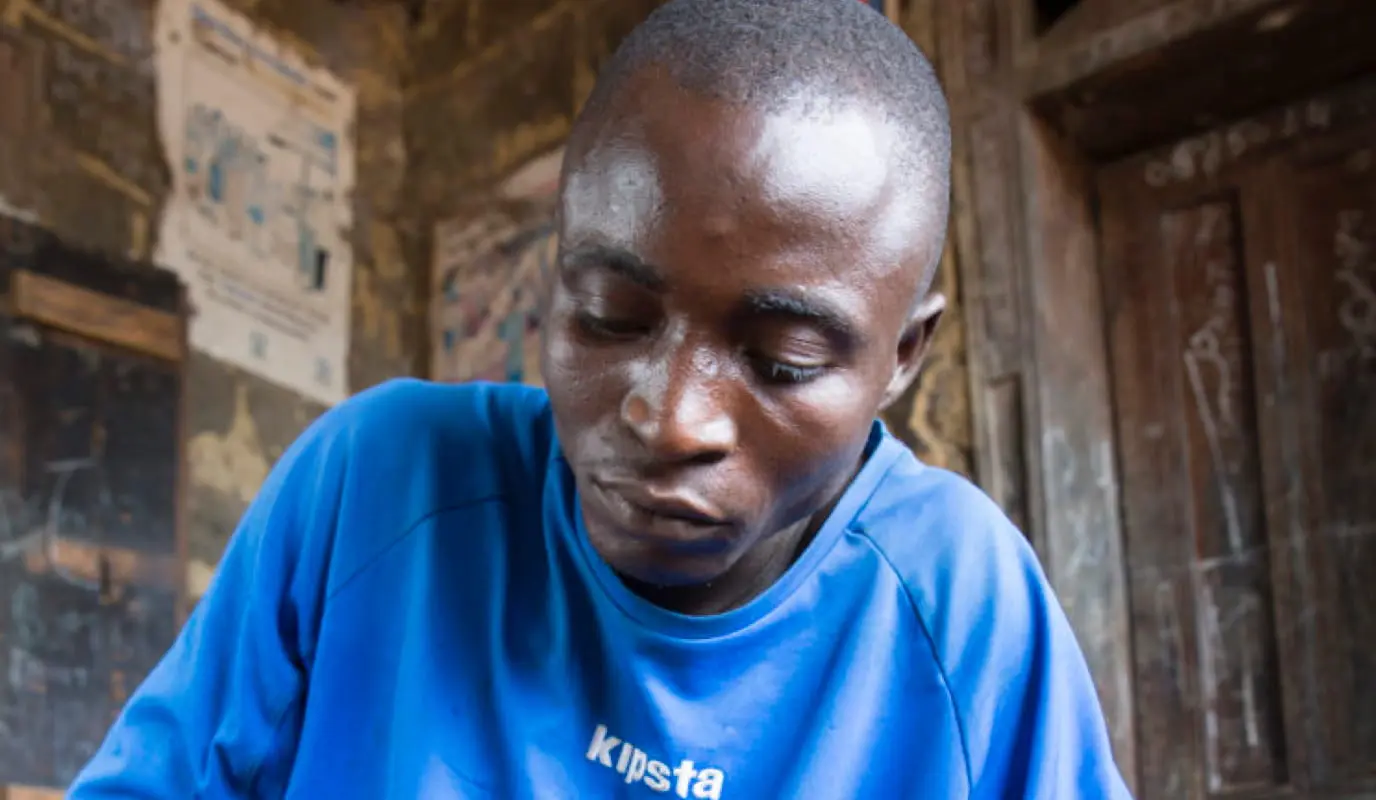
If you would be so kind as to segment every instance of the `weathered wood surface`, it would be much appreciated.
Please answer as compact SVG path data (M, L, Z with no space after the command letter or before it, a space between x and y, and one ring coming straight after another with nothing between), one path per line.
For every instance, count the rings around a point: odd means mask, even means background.
M0 494L0 784L64 787L94 750L125 699L170 644L178 628L185 569L178 527L181 478L181 365L170 351L156 356L122 345L147 343L147 320L180 320L181 293L174 279L149 269L111 263L67 248L41 232L10 220L0 224ZM95 294L94 312L105 306L121 310L93 325L82 304L35 302L34 281L52 290ZM173 330L159 330L181 351L182 332L179 322ZM75 335L68 330L97 335L109 341Z
M1261 797L1292 790L1307 798L1342 797L1376 789L1376 671L1376 508L1371 487L1376 485L1376 128L1365 122L1372 81L1211 132L1203 141L1225 143L1200 160L1197 139L1143 154L1104 170L1100 178L1105 296L1114 364L1135 664L1142 798ZM1317 110L1323 125L1302 129L1294 108Z
M16 785L6 787L0 786L0 800L63 800L64 793L58 790Z
M1106 30L1086 32L1083 38L1056 46L1063 40L1052 36L1037 49L1042 57L1019 78L1022 93L1089 157L1111 160L1177 138L1207 131L1230 119L1254 113L1280 102L1318 92L1376 67L1376 48L1370 47L1370 32L1376 29L1376 4L1360 0L1284 3L1237 0L1214 2L1190 1L1168 3Z
M1090 659L1124 769L1144 797L1347 797L1372 792L1369 688L1352 677L1369 667L1371 587L1368 498L1372 483L1366 374L1376 374L1343 320L1366 324L1361 268L1336 268L1339 241L1353 266L1365 252L1362 179L1350 177L1376 134L1337 135L1376 118L1368 76L1376 69L1376 4L1356 0L1082 0L1039 29L1038 12L1059 4L963 0L938 7L938 62L950 94L956 132L954 229L966 312L978 476L1010 513L1023 516ZM1236 301L1226 313L1212 305L1226 294ZM1102 354L1102 331L1109 331L1110 358Z

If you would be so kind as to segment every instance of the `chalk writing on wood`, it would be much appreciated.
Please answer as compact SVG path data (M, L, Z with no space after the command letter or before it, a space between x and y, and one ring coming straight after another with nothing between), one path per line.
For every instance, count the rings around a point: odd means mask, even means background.
M1333 123L1334 109L1331 101L1316 99L1293 105L1265 118L1247 119L1224 128L1180 142L1160 157L1147 162L1144 168L1144 179L1149 186L1156 187L1216 177L1222 169L1254 152L1295 139L1299 136L1329 129Z
M1189 400L1184 443L1190 480L1194 564L1192 570L1206 785L1212 793L1253 785L1277 785L1285 780L1275 633L1270 614L1269 573L1251 367L1252 353L1233 204L1212 203L1164 215L1162 222L1163 242L1173 275L1173 290L1181 328L1181 378Z
M1274 157L1326 133L1368 125L1376 118L1376 82L1364 81L1237 121L1213 130L1149 152L1130 160L1147 186L1157 188L1219 178L1225 173Z
M135 589L117 603L103 602L89 592L51 577L32 577L13 564L0 566L0 625L9 634L0 652L0 730L7 729L19 735L0 737L0 773L8 781L38 785L66 785L93 752L120 707L114 689L125 691L126 675L145 676L175 634L175 601L171 592Z
M0 782L42 786L65 786L92 755L127 696L172 643L178 620L178 591L182 573L174 527L179 465L178 425L181 377L175 364L69 334L0 312ZM0 246L17 245L18 251L0 251L0 277L13 289L10 264L16 260L37 275L55 275L88 289L109 283L120 297L169 301L170 277L146 268L137 272L58 245L49 238L11 225L0 227Z
M1335 772L1349 776L1369 775L1376 766L1376 685L1370 677L1376 670L1376 603L1372 603L1372 586L1376 584L1376 434L1376 284L1376 173L1366 161L1372 139L1369 134L1347 153L1306 167L1299 175L1293 214L1308 324L1301 345L1307 345L1319 367L1312 389L1316 402L1311 420L1313 459L1308 466L1319 494L1314 506L1323 512L1314 525L1318 540L1309 544L1313 551L1328 554L1329 571L1315 583L1322 603L1318 613L1330 620L1335 636L1323 645L1321 656L1328 659L1325 692L1331 699L1332 758Z
M1341 296L1336 312L1338 320L1352 340L1345 354L1354 361L1370 363L1376 359L1376 244L1376 236L1371 235L1373 224L1363 209L1344 209L1339 213L1334 238L1334 253L1337 265L1335 279L1345 291Z
M169 644L175 629L177 570L172 529L176 478L175 383L161 364L108 354L29 327L30 335L5 340L24 412L25 486L0 487L0 656L0 725L21 735L0 738L0 775L19 782L63 785L90 756L127 692L128 676L143 676Z

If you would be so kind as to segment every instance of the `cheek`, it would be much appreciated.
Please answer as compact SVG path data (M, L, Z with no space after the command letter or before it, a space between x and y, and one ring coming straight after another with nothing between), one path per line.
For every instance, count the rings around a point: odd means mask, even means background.
M548 317L542 341L542 373L561 438L567 446L574 442L567 437L595 436L600 423L615 415L619 401L617 372L607 359L593 358L579 342L567 315L553 310Z
M760 405L762 417L753 429L767 433L776 444L762 451L761 467L771 473L771 482L777 498L778 513L787 518L794 518L815 512L819 506L827 502L849 477L864 447L877 407L877 401L864 380L839 378L832 380L824 379L811 386L802 388L775 402Z

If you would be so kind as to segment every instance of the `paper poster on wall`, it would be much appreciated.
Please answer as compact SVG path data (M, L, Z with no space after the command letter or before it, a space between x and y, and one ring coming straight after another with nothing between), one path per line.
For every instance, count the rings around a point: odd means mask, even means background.
M551 268L556 248L555 231L547 220L516 228L507 220L488 217L457 226L453 224L437 227L433 321L436 339L432 352L432 379L447 382L479 380L541 384L539 369L539 303L543 278Z
M284 44L253 28L246 19L211 0L162 0L157 21L158 120L172 174L172 191L163 212L156 261L184 278L194 311L189 334L192 347L325 404L337 403L348 394L347 358L350 334L352 255L347 236L352 224L350 200L354 179L354 154L350 137L357 105L354 90L328 72L311 67Z
M431 379L448 382L483 380L541 385L539 368L540 300L557 251L557 237L551 213L563 152L557 151L538 158L504 182L496 191L500 198L525 210L517 219L497 210L477 218L443 222L435 229L432 296L433 341Z

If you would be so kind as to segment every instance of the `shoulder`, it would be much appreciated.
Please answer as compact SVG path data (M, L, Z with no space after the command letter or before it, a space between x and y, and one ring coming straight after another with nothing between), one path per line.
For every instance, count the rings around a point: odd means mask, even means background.
M988 495L963 476L923 464L906 454L890 471L854 525L865 535L900 579L944 669L960 662L994 655L984 649L1011 646L1033 634L1037 618L1046 614L1054 599L1039 562L1027 539Z
M974 795L985 796L1127 797L1116 767L1093 680L1073 631L1028 541L988 496L964 478L945 471L923 466L909 455L890 470L862 518L860 528L900 578L925 639L915 645L929 650L945 683L959 726Z
M1025 537L986 493L962 475L922 464L910 454L904 454L888 473L855 523L885 555L904 579L925 594L955 590L949 578L988 573L985 578L1010 569L1018 577L1036 577L1026 573L1027 567L1036 565L1036 559Z
M390 435L431 435L437 433L461 436L501 435L543 414L547 407L547 394L540 388L524 385L481 382L446 384L411 378L397 378L383 382L354 395L326 412L316 423L322 431L336 433L347 430L352 433L384 431ZM370 437L361 442L376 444Z
M275 494L326 523L317 529L334 542L333 570L346 575L432 517L444 511L489 501L523 502L526 497L539 499L553 446L553 427L544 390L528 386L483 383L443 384L413 379L395 379L361 392L326 412L307 429L274 469Z
M467 462L495 447L522 460L544 457L553 429L547 422L548 403L546 393L540 388L516 384L475 383L445 384L409 378L390 380L357 394L325 414L320 421L321 434L330 437L347 436L353 455L387 459L404 456L412 463L420 458L461 458Z

